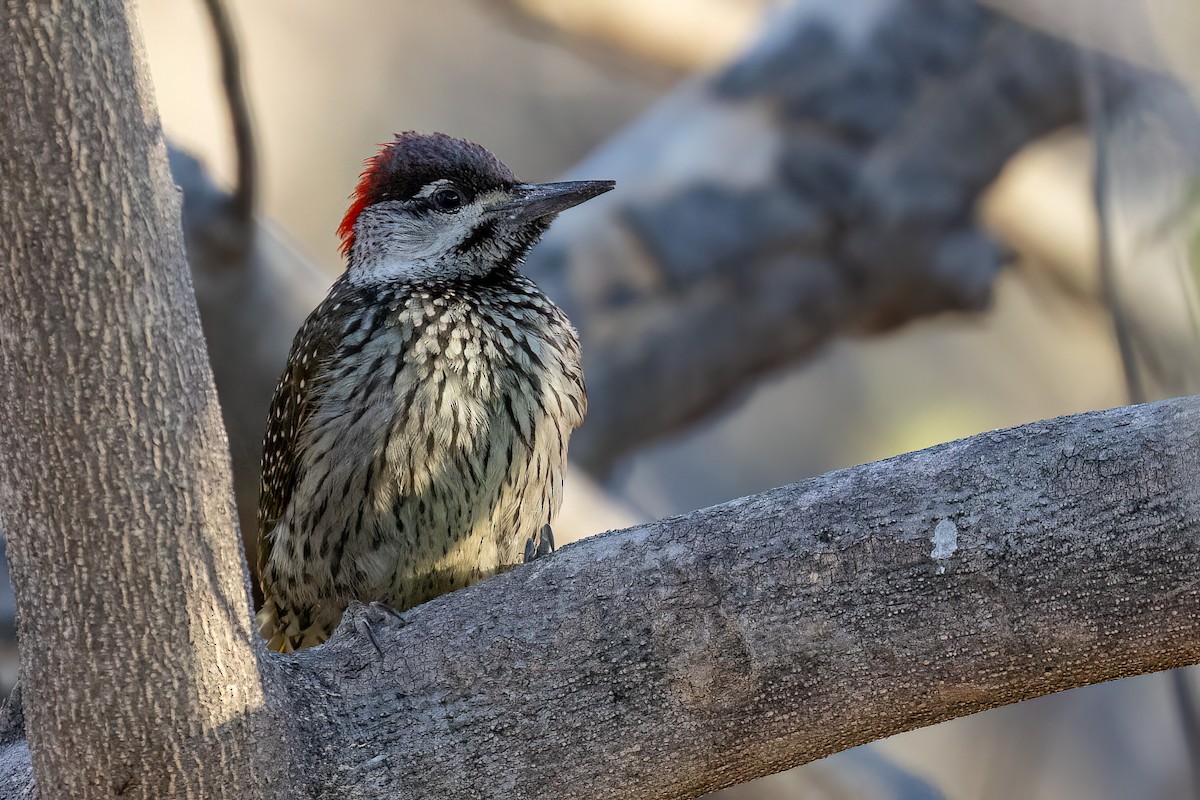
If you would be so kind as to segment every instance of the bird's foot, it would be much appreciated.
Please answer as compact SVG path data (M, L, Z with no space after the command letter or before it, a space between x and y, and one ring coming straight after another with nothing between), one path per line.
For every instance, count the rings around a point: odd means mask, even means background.
M356 630L367 637L382 658L385 654L373 629L376 624L396 624L403 626L405 622L402 612L389 604L379 601L374 601L363 605L361 610L355 615L354 620Z
M553 532L550 524L545 524L538 535L528 539L525 546L524 559L526 563L550 554L555 550Z

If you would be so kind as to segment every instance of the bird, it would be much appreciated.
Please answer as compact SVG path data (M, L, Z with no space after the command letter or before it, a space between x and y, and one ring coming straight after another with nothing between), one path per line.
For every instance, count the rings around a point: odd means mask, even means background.
M271 650L289 652L322 643L333 633L350 602L379 603L396 613L503 571L552 549L552 523L560 506L569 437L585 418L587 401L578 334L564 313L519 268L558 213L615 188L608 179L526 184L482 145L444 134L407 131L396 135L367 160L338 231L347 267L297 332L270 405L264 437L258 518L258 563L263 602L256 621Z

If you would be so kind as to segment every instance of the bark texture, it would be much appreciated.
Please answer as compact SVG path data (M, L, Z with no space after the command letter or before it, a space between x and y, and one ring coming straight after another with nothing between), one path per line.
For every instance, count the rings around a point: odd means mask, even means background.
M0 511L18 609L24 703L33 769L42 797L265 797L272 782L254 755L263 733L248 712L265 704L248 612L248 588L234 522L227 447L186 268L177 199L138 42L120 1L39 3L10 0L0 38L0 74L6 110L0 117L0 244L0 430Z

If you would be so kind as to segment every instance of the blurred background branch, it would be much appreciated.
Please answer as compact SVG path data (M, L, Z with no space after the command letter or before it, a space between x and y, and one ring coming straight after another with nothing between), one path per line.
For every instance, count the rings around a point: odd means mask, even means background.
M599 3L586 0L501 0L493 5L504 7L513 18L521 18L538 30L549 31L619 56L622 63L634 62L669 70L681 75L711 68L733 57L759 28L762 14L770 4L761 0L666 0L652 4L631 0L611 0Z
M257 163L251 115L244 89L239 45L223 0L203 0L209 16L220 60L222 88L227 101L232 141L236 156L236 178L230 201L230 214L241 219L250 219L254 213L256 200Z
M603 174L617 178L622 191L559 224L530 258L529 271L564 305L584 336L589 387L600 399L573 441L572 454L585 467L603 472L618 456L719 409L762 373L808 356L838 335L886 332L911 319L946 311L978 311L986 307L1005 254L975 223L975 203L1017 149L1081 117L1077 56L1072 48L968 4L877 4L873 19L839 30L837 18L810 15L805 4L790 6L746 54L708 80L683 86L568 173L573 177Z

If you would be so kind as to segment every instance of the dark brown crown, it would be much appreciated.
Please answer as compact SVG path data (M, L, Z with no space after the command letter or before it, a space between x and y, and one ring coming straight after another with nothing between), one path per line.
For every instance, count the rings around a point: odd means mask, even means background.
M354 244L354 226L362 211L373 204L389 200L403 200L411 198L424 186L441 179L449 179L461 188L478 192L519 183L513 173L488 150L477 144L440 133L426 134L409 131L397 134L392 142L381 145L378 153L367 159L349 208L338 229L343 254L348 253Z

